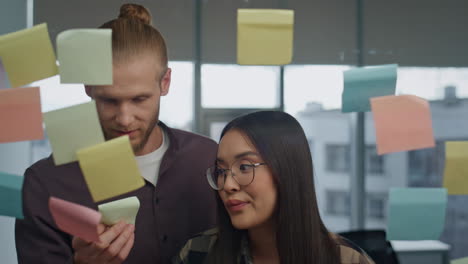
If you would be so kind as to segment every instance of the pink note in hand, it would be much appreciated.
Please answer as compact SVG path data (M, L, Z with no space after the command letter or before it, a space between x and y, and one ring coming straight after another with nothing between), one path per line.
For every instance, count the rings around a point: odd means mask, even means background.
M60 229L65 232L90 242L100 242L98 231L98 226L101 220L101 215L99 212L87 207L77 204L53 197L50 197L49 202L49 209L53 217L55 222Z
M395 152L404 151L433 147L435 146L435 142L433 134L432 122L429 104L426 100L413 95L400 95L398 96L386 96L371 98L371 107L373 115L376 132L377 147L377 151L379 155Z
M2 124L2 128L0 131L0 143L33 140L38 140L43 138L42 117L39 87L30 87L28 88L17 88L0 90L0 123Z

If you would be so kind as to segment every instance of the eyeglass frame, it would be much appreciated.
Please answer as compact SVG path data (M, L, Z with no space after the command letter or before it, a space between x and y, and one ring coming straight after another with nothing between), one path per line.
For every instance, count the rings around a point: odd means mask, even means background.
M210 179L212 179L211 174L213 173L209 173L209 170L213 168L220 168L216 165L212 166L208 168L207 167L206 173L207 179L209 184L211 188L217 191L223 190L228 174L227 172L230 171L231 176L239 186L245 187L249 185L254 181L255 177L255 169L260 166L263 165L268 165L264 162L257 163L253 163L249 162L253 169L252 176L252 180L247 184L240 184L236 178L233 176L236 175L232 173L232 169L233 165L242 160L244 158L241 158L236 160L231 164L229 169L220 169L224 171L223 183L222 187L221 187L217 189L213 188L213 187L210 182Z

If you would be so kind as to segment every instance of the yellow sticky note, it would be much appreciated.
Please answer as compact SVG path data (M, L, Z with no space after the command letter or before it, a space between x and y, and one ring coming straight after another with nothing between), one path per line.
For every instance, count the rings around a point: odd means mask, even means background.
M78 150L77 153L78 160L85 179L94 201L97 202L132 191L144 186L144 182L138 167L128 136L122 136L94 146Z
M112 33L112 29L75 29L62 32L57 36L57 54L59 62L59 70L61 83L81 83L91 85L108 85L112 84L112 43L111 39Z
M53 152L53 158L56 166L72 162L77 160L76 151L79 149L92 146L96 144L103 143L105 140L99 121L95 102L92 101L87 103L77 105L57 110L44 113L44 120L46 127L46 129Z
M282 65L291 63L293 50L293 39L294 11L282 9L238 9L237 18L237 60L238 64L247 65Z
M23 86L32 82L50 77L58 73L55 56L49 36L47 25L44 23L31 28L0 36L0 55L10 82L12 87L16 87Z
M468 195L468 141L451 141L446 143L446 156L443 185L448 191L448 195Z
M102 215L102 223L109 225L115 225L118 221L122 220L127 223L135 225L136 218L140 205L139 199L135 196L122 199L99 205L99 211Z

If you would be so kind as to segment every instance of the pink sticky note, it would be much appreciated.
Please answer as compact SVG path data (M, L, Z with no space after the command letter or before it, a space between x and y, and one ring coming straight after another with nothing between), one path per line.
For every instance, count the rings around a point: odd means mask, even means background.
M90 242L99 242L98 226L101 220L101 213L90 208L70 202L60 199L54 197L50 197L49 202L49 209L57 225L61 230Z
M0 143L31 140L38 140L43 138L42 116L40 100L40 94L39 87L31 87L29 88L19 88L0 90L0 124L2 124L2 128L0 131Z
M426 148L435 146L430 109L428 102L423 99L413 95L401 95L399 96L386 96L371 98L371 107L373 115L376 132L377 146L377 151L379 155L393 152L404 151Z

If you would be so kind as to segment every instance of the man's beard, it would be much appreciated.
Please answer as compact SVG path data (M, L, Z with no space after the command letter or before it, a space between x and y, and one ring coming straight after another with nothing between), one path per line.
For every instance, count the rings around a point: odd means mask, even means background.
M155 127L158 122L158 112L156 112L148 127L148 128L145 132L143 137L141 141L137 146L133 147L134 154L135 153L137 153L142 150L148 141L151 134Z
M146 144L147 143L152 132L158 122L159 108L157 111L151 120L151 121L147 129L144 133L141 141L138 145L134 146L132 144L132 146L134 153L137 153L143 149ZM108 134L109 133L104 132L105 139L108 140L115 138Z

